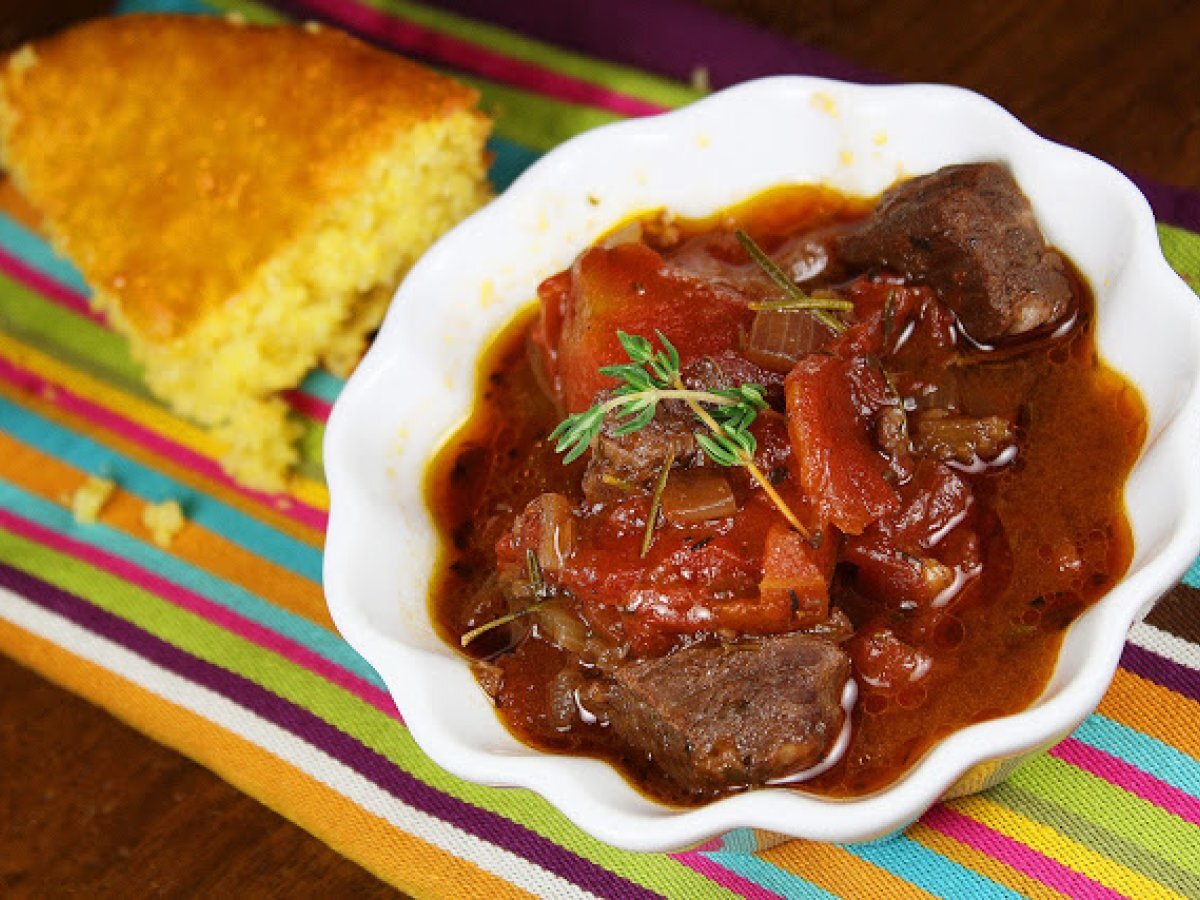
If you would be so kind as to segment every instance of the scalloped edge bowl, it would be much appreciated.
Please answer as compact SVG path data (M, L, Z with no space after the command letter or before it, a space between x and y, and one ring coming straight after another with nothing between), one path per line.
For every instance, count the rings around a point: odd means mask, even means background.
M533 789L586 831L616 846L643 851L674 850L744 827L791 837L843 842L876 839L908 824L941 797L980 789L1000 779L1024 757L1067 736L1097 706L1115 671L1127 631L1183 575L1200 546L1200 388L1200 303L1162 257L1151 210L1137 189L1115 169L1085 154L1041 139L996 104L966 90L934 85L865 86L804 77L778 77L742 84L669 114L606 126L573 139L537 161L508 191L443 237L414 267L397 293L379 337L336 403L325 440L325 465L332 499L323 573L329 608L340 632L383 677L416 742L443 768L473 782ZM660 805L637 792L610 766L594 759L547 754L522 745L504 729L462 656L435 635L428 612L429 581L440 546L424 496L427 462L473 407L478 355L517 311L530 303L541 279L561 270L600 234L633 214L665 206L687 217L708 214L781 183L824 183L846 192L874 196L902 176L929 172L946 164L997 159L1012 167L1049 241L1066 252L1090 281L1098 301L1098 341L1104 358L1138 385L1149 411L1149 438L1125 491L1136 551L1128 575L1069 628L1053 678L1036 704L1018 714L968 727L938 742L898 783L867 797L835 801L781 788L759 789L686 810Z

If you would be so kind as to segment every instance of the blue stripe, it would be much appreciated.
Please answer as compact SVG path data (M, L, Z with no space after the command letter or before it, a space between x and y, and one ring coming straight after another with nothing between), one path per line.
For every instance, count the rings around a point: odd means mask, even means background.
M701 854L706 858L722 867L786 898L818 898L822 900L829 898L836 900L836 896L809 881L764 861L751 853L715 851Z
M1089 716L1072 736L1081 742L1115 756L1170 785L1200 799L1200 764L1187 754L1154 738L1097 713Z
M0 505L35 523L88 545L111 553L204 597L302 645L329 661L381 688L383 683L374 670L347 644L335 634L311 621L277 606L236 584L220 578L151 544L139 540L101 523L80 525L66 508L29 493L14 484L0 480Z
M83 435L65 428L0 396L0 419L11 436L88 473L115 480L121 488L151 503L174 499L180 503L189 519L236 542L248 550L294 573L318 583L321 578L321 551L269 526L214 498L142 465Z
M918 886L936 896L947 898L1017 898L1021 896L1006 887L931 850L904 835L898 835L893 839L858 845L842 845L848 852Z
M12 255L20 257L24 263L56 281L89 297L91 293L82 276L72 264L56 254L52 247L42 238L5 214L0 212L0 245Z

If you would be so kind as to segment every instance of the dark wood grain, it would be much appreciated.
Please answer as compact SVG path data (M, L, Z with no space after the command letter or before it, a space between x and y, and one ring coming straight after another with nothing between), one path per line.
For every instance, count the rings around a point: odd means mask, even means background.
M775 0L699 0L704 6L723 11L837 54L897 80L953 83L976 90L1001 103L1039 133L1085 150L1119 166L1173 184L1200 188L1200 58L1195 51L1200 31L1200 5L1186 0L1149 0L1133 4L1114 0L965 1L933 4L924 0L825 0L790 4Z
M0 658L0 894L35 896L74 894L90 896L198 895L373 896L390 893L378 881L316 840L194 764L144 738L101 711ZM1121 3L1116 0L1014 0L937 4L926 1L815 0L801 4L764 0L699 0L705 4L842 55L896 79L940 81L966 85L996 99L1037 130L1143 174L1177 184L1200 186L1200 69L1195 44L1200 31L1200 5L1184 2ZM1 0L0 41L4 45L107 5L96 0L44 4ZM1155 617L1161 628L1189 619L1195 592L1176 592Z

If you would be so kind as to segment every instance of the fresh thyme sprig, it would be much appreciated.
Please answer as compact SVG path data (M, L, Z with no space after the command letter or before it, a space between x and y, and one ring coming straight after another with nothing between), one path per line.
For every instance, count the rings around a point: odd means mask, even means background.
M464 648L481 635L513 621L537 610L557 597L546 584L535 552L528 548L526 552L528 583L535 600L528 605L500 616L464 633L460 638L460 645Z
M807 309L819 321L831 330L839 334L846 330L847 325L832 314L832 310L845 310L848 302L810 297L801 290L757 244L747 233L739 229L735 231L735 236L743 248L751 258L763 271L785 294L785 299L772 308L799 309Z
M677 350L661 332L655 332L663 349L657 351L647 338L618 331L617 336L631 362L601 368L600 373L622 381L609 399L563 420L550 434L557 452L565 453L564 464L569 463L583 454L600 433L606 415L613 410L617 411L616 435L630 434L647 426L654 418L660 401L670 399L683 400L709 432L694 433L698 445L714 462L724 466L742 466L760 486L796 531L807 537L808 532L754 461L756 442L750 428L760 411L767 407L764 387L751 383L718 390L692 390L685 387L680 374L680 360Z

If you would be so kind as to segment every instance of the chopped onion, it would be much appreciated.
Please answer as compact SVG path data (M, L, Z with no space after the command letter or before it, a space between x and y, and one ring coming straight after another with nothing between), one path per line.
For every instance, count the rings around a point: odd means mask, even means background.
M661 508L664 515L672 522L693 523L731 516L737 512L737 505L731 488L725 476L718 471L707 468L695 468L673 472L662 493Z
M604 237L601 247L608 249L625 244L636 243L642 241L643 228L641 222L635 220L624 225Z
M751 362L773 371L788 372L803 355L821 347L829 333L808 310L759 310L756 315L745 347L745 355Z
M533 534L537 536L534 548L539 566L546 571L559 571L575 550L575 523L570 502L563 494L546 493L533 500L526 509L525 516L531 517L536 524Z

